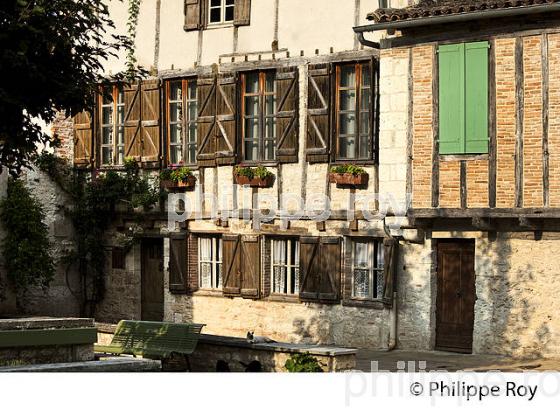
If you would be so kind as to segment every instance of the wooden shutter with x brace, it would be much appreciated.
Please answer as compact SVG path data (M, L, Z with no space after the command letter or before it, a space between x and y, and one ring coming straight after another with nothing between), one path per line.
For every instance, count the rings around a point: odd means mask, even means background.
M299 99L298 90L298 71L297 67L277 69L276 76L276 87L277 109L276 119L277 143L277 153L279 162L284 163L292 163L298 161L298 126L299 122L298 111L298 103Z
M329 157L331 130L331 90L332 64L318 64L309 66L308 83L308 108L307 112L308 116L306 153L307 159L310 163L324 162L328 162Z
M216 103L216 161L218 165L228 165L235 164L236 158L236 125L237 103L237 75L233 73L221 74L217 77Z
M197 81L198 105L198 142L197 161L199 166L204 167L210 167L216 165L216 97L216 77L213 75L209 76L200 76Z
M251 4L251 0L234 0L234 26L243 26L250 25Z
M142 112L141 123L142 145L142 162L144 166L159 166L161 159L160 146L160 120L161 116L160 101L160 94L161 92L160 81L156 79L143 82L141 86L141 108Z
M260 295L260 265L260 243L259 236L255 235L250 235L242 237L242 257L241 266L242 270L241 291L241 296L245 298L258 299Z
M222 239L223 255L223 292L224 296L239 296L241 293L241 239L239 235L223 235Z
M83 111L74 116L73 120L74 124L74 137L73 141L74 155L74 165L79 166L89 166L93 160L92 150L93 140L93 126L92 115L87 111Z
M184 0L184 11L185 17L184 30L187 31L199 30L202 26L202 13L203 5L206 4L206 0Z
M142 153L141 116L142 118L141 99L141 83L136 83L125 86L123 90L124 96L124 108L125 112L124 125L124 158L133 157L136 161L140 161Z
M340 241L338 237L302 237L300 240L300 267L301 281L300 298L304 300L327 302L333 302L338 300L340 295L340 272L341 268Z

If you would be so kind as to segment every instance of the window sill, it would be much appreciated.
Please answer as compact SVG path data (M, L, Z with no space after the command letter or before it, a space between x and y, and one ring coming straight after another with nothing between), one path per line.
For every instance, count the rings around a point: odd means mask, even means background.
M193 292L191 296L202 296L219 297L223 297L223 292L222 290L214 289L200 289L198 290Z
M291 295L275 294L271 294L265 299L268 301L276 302L291 303L300 303L300 300L298 295Z
M277 167L279 163L278 161L243 161L236 165L242 167L256 167L260 166L269 167Z
M225 28L232 28L235 26L234 25L233 21L229 22L211 23L209 23L203 28L206 30L213 30Z
M367 166L368 165L373 166L378 165L376 160L370 159L365 160L363 159L357 160L359 159L353 160L339 159L335 159L330 165L332 166L354 164Z
M439 154L439 160L442 161L469 161L484 160L488 160L489 158L489 154Z
M386 307L382 301L376 300L353 299L346 299L342 301L342 306L355 307L368 308L382 310L386 308Z

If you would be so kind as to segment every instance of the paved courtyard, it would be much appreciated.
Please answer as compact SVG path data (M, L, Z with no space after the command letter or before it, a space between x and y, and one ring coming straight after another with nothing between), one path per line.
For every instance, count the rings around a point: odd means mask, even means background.
M521 359L490 355L473 355L431 351L411 351L397 350L389 352L374 350L360 349L357 355L357 369L366 372L371 371L372 361L377 362L379 370L392 371L402 370L411 371L419 371L419 362L425 362L425 371L443 370L450 371L489 371L496 370L510 372L519 372L531 370L536 371L560 371L560 358L547 358Z

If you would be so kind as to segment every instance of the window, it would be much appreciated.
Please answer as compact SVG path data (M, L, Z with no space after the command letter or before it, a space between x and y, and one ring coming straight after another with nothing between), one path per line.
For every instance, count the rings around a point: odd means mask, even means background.
M489 42L476 42L459 44L443 45L438 48L439 62L439 146L440 154L483 154L488 153L488 54Z
M200 287L203 289L222 289L222 239L219 237L199 237L199 269Z
M299 242L294 239L273 239L271 242L271 261L272 267L271 290L273 294L297 295L299 291Z
M125 116L124 97L124 93L121 87L117 86L105 87L101 100L100 120L101 126L101 164L105 166L118 165L124 164L124 120Z
M168 137L169 147L168 160L170 164L177 164L182 162L188 165L192 165L196 164L197 148L197 120L198 114L197 91L196 80L179 80L169 82L167 85L168 104L167 108L168 128Z
M372 86L371 63L359 63L355 64L338 66L336 72L337 79L336 112L337 134L337 159L344 160L366 160L372 158Z
M247 161L270 161L276 159L276 102L275 77L274 72L258 72L245 74L242 78L243 96L243 106L242 108L243 122L244 159Z
M126 257L126 253L124 248L118 247L113 247L112 250L112 269L117 269L121 270L126 268L126 262L125 264Z
M216 24L233 22L234 18L234 0L209 0L209 24Z
M352 252L352 297L356 299L369 300L377 300L382 298L384 285L384 251L382 242L372 241L354 241Z

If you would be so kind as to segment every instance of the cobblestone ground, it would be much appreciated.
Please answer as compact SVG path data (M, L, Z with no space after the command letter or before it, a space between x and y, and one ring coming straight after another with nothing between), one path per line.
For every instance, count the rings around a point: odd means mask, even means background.
M471 355L432 351L426 352L396 350L391 352L364 349L360 349L357 355L356 368L361 371L368 372L372 370L372 362L377 362L378 370L393 371L401 370L412 371L418 371L420 362L425 362L425 370L470 371L484 372L494 370L509 372L536 371L560 371L560 358L535 358L525 359L488 355Z

